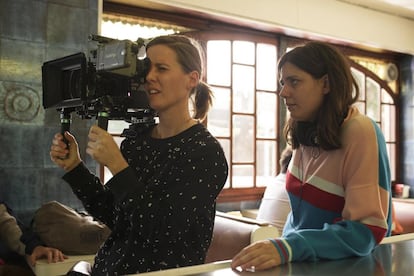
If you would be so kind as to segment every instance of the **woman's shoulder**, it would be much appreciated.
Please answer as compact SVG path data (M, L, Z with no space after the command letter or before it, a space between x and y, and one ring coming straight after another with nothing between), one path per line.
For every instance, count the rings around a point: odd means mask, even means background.
M214 145L219 145L218 141L204 125L200 123L197 123L190 128L184 133L183 133L185 138L188 142L193 144L197 144L201 146Z
M343 129L348 130L354 132L363 132L370 131L374 130L376 122L373 119L366 115L361 113L356 107L352 107L344 121L343 125Z
M343 140L347 141L351 140L356 141L362 141L366 140L371 141L377 136L377 132L380 131L379 127L373 119L366 115L361 113L358 109L354 107L350 111L343 124L341 129L342 133Z

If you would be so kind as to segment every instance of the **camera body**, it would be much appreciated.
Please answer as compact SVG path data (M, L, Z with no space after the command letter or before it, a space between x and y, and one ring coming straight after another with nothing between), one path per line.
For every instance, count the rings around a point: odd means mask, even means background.
M70 115L73 111L83 119L97 118L99 126L106 129L108 120L124 120L130 123L145 126L154 124L156 113L150 108L146 92L142 88L151 63L147 57L139 58L143 51L145 56L145 40L139 39L135 42L128 40L118 40L95 35L90 35L89 40L97 42L97 48L91 51L88 57L82 52L45 62L42 66L43 108L55 108L61 112L62 131L69 130L70 122Z

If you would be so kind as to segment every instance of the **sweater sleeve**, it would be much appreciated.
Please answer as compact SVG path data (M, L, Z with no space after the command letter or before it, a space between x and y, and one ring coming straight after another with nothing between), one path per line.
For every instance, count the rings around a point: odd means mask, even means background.
M20 238L22 234L20 227L19 227L15 218L9 214L7 208L4 204L0 204L0 235L1 239L7 246L11 250L19 254L20 255L24 255L25 249L24 243L20 242Z
M114 201L112 193L108 190L106 186L101 183L100 179L90 172L88 168L81 162L77 167L65 174L63 178L71 187L74 193L82 202L86 210L95 218L101 221L111 229L113 226L114 216L113 207Z
M22 256L26 254L31 254L36 246L43 245L43 244L39 237L29 228L23 225L13 214L12 210L8 208L5 204L0 204L0 235L1 239L7 246L10 250Z

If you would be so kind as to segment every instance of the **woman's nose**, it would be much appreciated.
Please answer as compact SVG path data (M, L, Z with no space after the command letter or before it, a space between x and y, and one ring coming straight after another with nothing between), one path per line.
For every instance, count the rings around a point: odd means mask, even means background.
M153 68L150 67L146 76L146 81L149 81L154 79L154 72Z
M278 94L279 96L284 98L288 96L288 94L287 90L285 86L281 87L278 91Z

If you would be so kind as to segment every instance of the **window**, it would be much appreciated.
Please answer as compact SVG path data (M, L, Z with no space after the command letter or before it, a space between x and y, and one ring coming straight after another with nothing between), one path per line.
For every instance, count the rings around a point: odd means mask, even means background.
M206 38L207 74L207 81L212 87L215 93L215 99L212 109L209 114L207 128L218 138L226 153L230 168L229 177L225 187L231 192L227 198L225 192L221 194L219 199L228 201L243 188L245 193L254 193L254 188L264 187L271 182L278 169L278 148L280 136L279 129L278 111L279 101L276 93L277 89L277 76L276 72L277 52L277 41L260 42L260 40L224 39L216 39L213 33Z
M181 26L148 19L142 19L135 17L110 14L107 13L102 16L101 27L101 35L103 36L121 40L126 39L133 41L135 41L139 38L143 38L145 39L160 35L171 34L180 32L184 32L192 30Z
M351 64L353 74L359 84L360 92L360 97L357 104L360 111L365 114L378 123L384 135L387 146L387 150L390 162L391 176L391 180L395 181L397 177L398 160L397 155L398 148L397 141L397 117L396 94L390 86L376 74L372 70L376 71L377 73L382 71L381 66L370 66L365 61L363 66L356 62Z

